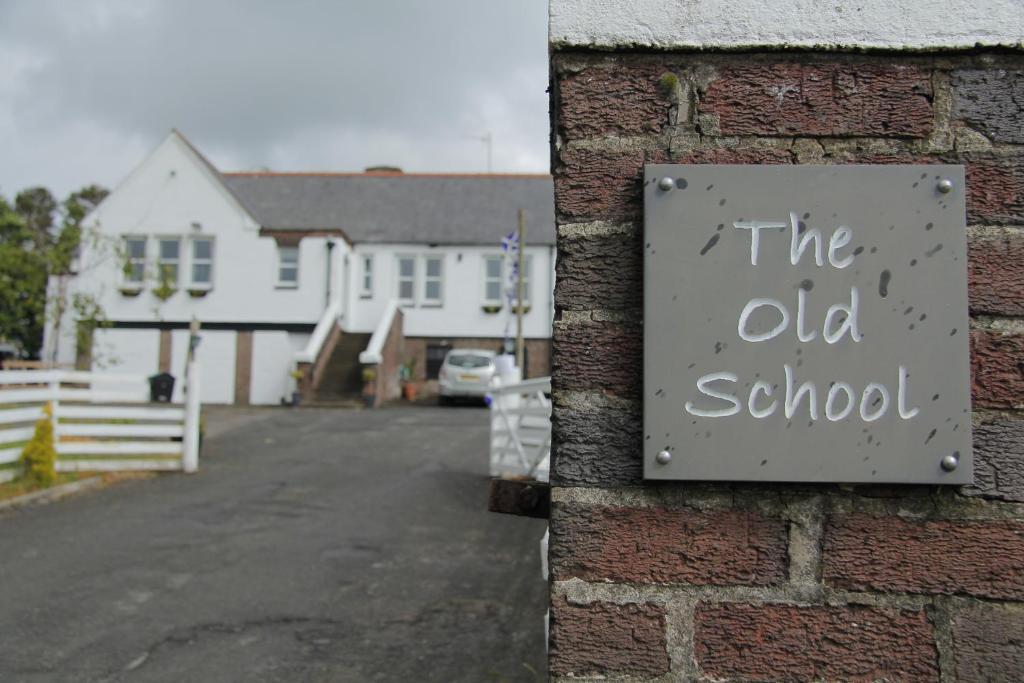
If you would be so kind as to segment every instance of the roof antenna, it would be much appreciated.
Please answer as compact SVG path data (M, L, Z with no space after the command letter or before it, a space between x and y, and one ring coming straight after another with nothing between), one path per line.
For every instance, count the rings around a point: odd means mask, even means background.
M485 143L487 152L487 173L492 174L493 137L491 131L486 131L482 136L468 136L472 139L478 140Z

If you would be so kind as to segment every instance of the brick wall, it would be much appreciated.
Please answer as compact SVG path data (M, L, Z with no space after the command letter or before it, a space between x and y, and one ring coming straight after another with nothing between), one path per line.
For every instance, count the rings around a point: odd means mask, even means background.
M942 681L1019 680L1024 668L1024 314L1024 61L1019 53L928 56L903 54L608 52L556 49L552 54L552 109L558 245L553 352L554 448L550 560L552 570L550 668L554 678L624 676L629 680ZM967 165L971 323L976 484L968 487L643 483L641 459L642 371L642 166L653 162L782 164L959 163Z

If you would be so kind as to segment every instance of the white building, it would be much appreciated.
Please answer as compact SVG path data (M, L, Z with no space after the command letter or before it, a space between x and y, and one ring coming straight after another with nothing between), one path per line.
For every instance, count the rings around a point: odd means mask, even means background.
M511 261L504 256L500 240L516 229L518 209L526 209L524 325L528 376L547 374L553 313L554 219L551 178L540 175L404 174L395 170L360 173L220 173L176 130L85 219L86 234L76 272L66 284L69 305L81 293L96 300L107 322L95 329L83 322L81 306L70 305L59 326L47 325L44 358L81 367L116 367L119 371L182 374L191 320L203 325L199 350L204 402L270 404L291 399L298 360L319 367L316 390L324 397L350 395L360 389L358 358L395 299L401 308L404 340L403 362L413 361L415 376L428 380L446 349L454 346L499 347L516 326L503 296Z

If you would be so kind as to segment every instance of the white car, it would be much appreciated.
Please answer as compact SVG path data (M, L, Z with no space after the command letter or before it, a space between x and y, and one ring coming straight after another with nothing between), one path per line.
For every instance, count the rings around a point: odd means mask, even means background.
M446 355L439 372L439 404L448 405L455 399L460 397L481 399L486 395L496 371L495 362L496 352L478 349L452 349Z

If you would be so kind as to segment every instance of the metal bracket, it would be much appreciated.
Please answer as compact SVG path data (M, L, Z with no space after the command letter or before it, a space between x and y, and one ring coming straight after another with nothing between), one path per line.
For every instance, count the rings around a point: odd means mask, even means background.
M492 512L547 519L550 514L550 486L546 483L533 480L517 480L494 478L490 480L488 510Z

